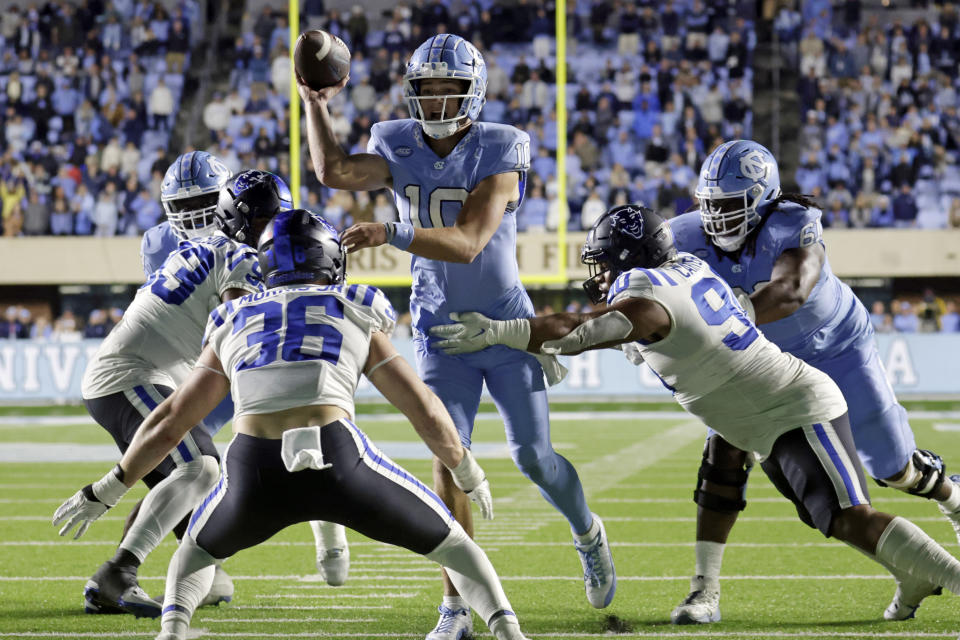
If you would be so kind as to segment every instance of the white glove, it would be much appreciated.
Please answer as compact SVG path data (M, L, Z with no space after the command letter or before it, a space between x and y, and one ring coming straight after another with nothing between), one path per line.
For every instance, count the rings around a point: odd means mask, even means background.
M52 523L55 527L66 522L59 532L60 537L66 535L75 525L79 524L73 539L77 539L82 536L90 525L121 499L129 488L121 481L122 469L118 466L92 485L87 485L62 504L54 513Z
M461 314L449 313L450 317L456 323L436 326L430 329L431 335L444 339L434 345L448 355L476 352L493 345L500 344L519 350L526 350L530 337L530 325L528 319L493 320L477 312L466 312Z
M450 469L455 485L460 489L480 508L481 514L484 519L494 519L492 497L489 484L482 469L476 461L469 449L464 448L464 455L460 463L455 467Z
M638 366L644 363L644 358L639 348L639 345L635 342L628 342L620 345L620 347L628 361L633 365Z
M756 314L749 294L744 291L737 290L735 294L738 302L747 314L751 321L756 322Z

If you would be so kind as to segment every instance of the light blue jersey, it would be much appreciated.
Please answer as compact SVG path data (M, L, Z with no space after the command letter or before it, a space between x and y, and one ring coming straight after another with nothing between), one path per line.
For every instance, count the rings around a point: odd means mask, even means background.
M169 222L165 221L147 230L142 238L140 254L143 270L147 278L162 266L168 255L178 248L181 241L174 233L170 226ZM232 419L234 412L232 397L229 393L226 398L202 421L202 425L211 435L215 435Z
M162 266L167 257L179 246L180 240L174 233L169 222L165 221L152 227L145 232L141 242L141 261L145 276L148 277Z
M839 386L848 404L850 421L859 455L873 477L883 479L900 473L916 447L904 410L897 401L883 369L876 346L868 312L849 287L832 273L829 262L825 260L818 281L806 301L793 314L776 321L759 325L765 337L782 349L827 373ZM750 251L752 236L739 255L719 252L704 234L699 211L685 213L671 220L670 225L677 250L694 254L705 261L734 288L751 294L770 281L774 264L784 251L823 243L820 210L782 201L776 209L767 214L756 233L754 251Z
M469 447L484 382L501 413L512 457L521 472L537 484L543 496L565 516L576 534L585 532L593 522L576 471L568 461L553 450L550 438L549 409L542 365L530 354L498 345L473 354L452 357L432 348L429 327L449 323L449 312L478 311L494 319L510 319L533 316L533 305L520 281L516 256L516 212L522 200L529 160L529 135L511 126L476 121L448 156L439 158L424 140L422 126L412 119L381 122L372 127L368 151L384 158L389 166L395 200L402 221L424 229L454 225L464 201L483 179L499 173L516 172L520 173L520 197L507 205L500 225L479 255L467 265L412 256L411 310L415 335L418 374L443 402L454 421L463 444Z
M411 311L414 327L425 337L430 327L449 322L448 313L473 310L498 319L517 318L517 302L522 300L522 317L533 315L533 307L520 281L516 256L516 212L522 200L529 163L529 135L510 125L476 122L451 153L441 159L425 143L420 125L412 119L381 122L373 126L367 151L387 159L393 180L393 190L401 221L417 227L429 228L453 225L467 196L484 179L497 173L520 172L520 198L507 206L501 224L479 255L469 264L452 263L413 256L411 267L412 276Z

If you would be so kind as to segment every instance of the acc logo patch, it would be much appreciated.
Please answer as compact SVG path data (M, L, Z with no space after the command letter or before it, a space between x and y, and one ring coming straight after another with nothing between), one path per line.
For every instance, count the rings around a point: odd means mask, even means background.
M756 181L763 179L768 175L770 163L761 151L756 150L740 158L740 171L743 176L749 179Z
M412 149L406 146L402 146L396 148L393 150L395 154L400 157L406 157L412 155Z
M441 160L442 161L439 161L435 162L433 166L435 170L442 170L445 166L445 162Z

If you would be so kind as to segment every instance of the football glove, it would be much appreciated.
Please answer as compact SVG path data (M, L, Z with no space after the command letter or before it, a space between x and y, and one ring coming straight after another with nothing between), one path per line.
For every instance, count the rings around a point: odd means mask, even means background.
M735 297L740 305L744 310L751 321L756 322L756 313L749 294L744 291L738 289L735 293Z
M59 532L60 537L66 535L74 526L79 525L73 537L74 540L80 538L91 524L119 501L129 488L121 481L123 473L122 469L118 466L92 485L88 484L57 508L53 516L52 524L57 527L62 523L66 522Z
M464 313L449 313L450 317L456 323L436 326L429 329L432 336L444 338L433 345L449 355L475 352L496 344L501 344L519 350L526 350L530 337L530 325L527 319L493 320L477 312L468 312Z
M455 467L450 469L455 485L465 493L471 501L479 506L483 519L494 519L492 497L488 482L482 469L476 461L469 449L464 448L464 455L460 463Z
M639 348L638 342L628 342L620 344L620 348L629 362L634 365L638 366L644 363L644 358Z

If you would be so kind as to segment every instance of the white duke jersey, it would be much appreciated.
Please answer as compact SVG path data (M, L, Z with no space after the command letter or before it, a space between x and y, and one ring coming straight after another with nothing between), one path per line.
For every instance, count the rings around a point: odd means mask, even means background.
M827 375L789 354L783 352L760 333L737 302L730 288L705 262L690 254L680 253L676 259L656 269L635 269L621 274L611 288L608 298L610 304L633 296L657 301L671 318L670 334L664 339L653 343L637 342L644 359L674 393L677 400L684 408L717 431L734 446L766 456L777 438L786 431L811 424L827 422L846 412L846 404L838 387Z
M421 126L411 118L377 123L372 128L367 152L383 157L388 163L393 181L392 188L401 221L423 229L453 226L466 198L483 179L496 174L514 172L520 173L519 198L507 205L501 223L485 247L471 263L463 264L429 259L414 255L411 264L412 279L411 310L414 328L425 336L433 325L449 323L449 312L478 311L496 319L514 318L505 309L523 308L528 315L533 315L533 307L520 281L516 256L516 212L523 198L526 173L530 166L528 134L512 126L485 122L475 122L450 154L440 159L424 141Z
M384 294L373 286L355 284L351 285L292 285L245 296L222 304L210 313L204 342L212 347L229 379L236 415L272 413L296 407L324 404L338 406L354 416L354 394L368 357L371 335L378 330L390 335L394 329L397 315Z
M252 293L263 290L256 250L219 234L183 242L143 284L120 321L107 336L86 369L82 384L82 396L87 399L101 397L143 384L158 384L175 387L185 379L200 353L205 328L210 312L220 304L223 293L230 289L241 289Z

